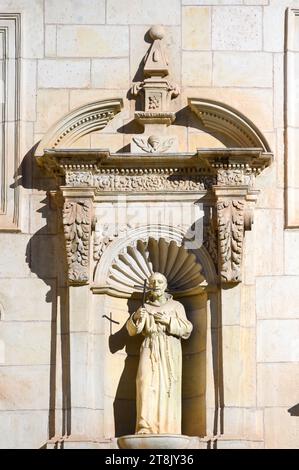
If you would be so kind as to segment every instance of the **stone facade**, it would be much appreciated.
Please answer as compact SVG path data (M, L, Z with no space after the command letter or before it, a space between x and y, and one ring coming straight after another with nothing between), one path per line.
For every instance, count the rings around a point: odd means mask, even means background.
M135 273L149 259L168 270L175 249L184 260L186 227L201 219L199 245L193 252L203 270L193 271L198 290L187 293L182 279L175 284L195 329L183 359L183 430L192 437L194 448L299 448L298 390L299 386L299 298L299 223L299 166L296 160L298 126L299 0L87 0L2 0L0 8L0 62L5 91L0 95L6 124L0 136L0 448L81 447L114 448L117 437L128 431L124 423L134 414L134 391L127 380L133 383L137 357L135 345L127 344L121 329L137 301L125 281L129 264ZM129 92L132 84L143 81L144 58L152 41L147 32L153 23L164 25L163 49L168 57L168 82L180 88L180 94L168 102L168 116L177 114L173 123L166 127L163 139L165 164L159 166L151 133L142 137L142 131L157 125L135 118L141 102ZM197 155L197 163L180 165L179 155ZM136 142L132 164L128 165L125 156ZM179 217L191 207L196 207L186 222ZM119 225L111 223L124 212L126 216ZM38 166L48 148L47 165ZM152 221L144 231L136 222L146 225L149 217ZM142 282L138 276L136 292L141 292ZM150 85L147 90L154 107ZM188 257L190 270L196 268Z

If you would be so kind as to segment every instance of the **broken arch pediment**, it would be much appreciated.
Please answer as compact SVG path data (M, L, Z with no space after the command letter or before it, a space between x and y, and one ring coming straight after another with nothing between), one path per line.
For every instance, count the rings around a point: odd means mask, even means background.
M123 104L122 99L116 98L117 99L101 100L89 103L73 110L52 126L40 142L35 152L35 157L40 157L44 155L45 149L53 149L57 150L61 148L71 148L74 143L82 137L86 135L103 129L114 116L121 111Z
M237 147L256 148L261 148L264 153L272 152L265 138L255 125L245 116L233 108L223 103L212 100L197 98L188 98L188 103L190 108L196 115L207 131L214 131L226 137Z
M81 284L91 282L91 238L94 222L94 206L103 197L113 200L117 194L135 195L147 195L149 202L156 192L165 196L165 206L169 197L180 199L182 194L192 194L196 200L207 195L211 202L213 215L211 223L218 238L217 257L219 280L223 283L236 283L241 281L244 230L250 230L252 219L252 211L258 192L254 188L255 177L271 163L272 155L267 141L253 123L239 112L225 104L206 99L190 98L187 102L205 130L223 135L232 144L227 148L199 149L194 152L178 151L177 140L172 135L177 131L170 125L175 122L176 113L169 111L169 102L180 94L178 86L168 81L168 67L161 47L162 31L151 28L153 42L144 65L144 81L133 84L134 94L143 94L144 110L135 111L135 120L144 127L142 142L133 136L129 152L112 153L107 148L73 148L73 144L84 136L103 129L121 110L123 104L121 99L102 100L87 104L69 113L53 126L41 141L35 153L39 164L58 178L58 184L64 197L63 221L69 270L68 278L70 283Z

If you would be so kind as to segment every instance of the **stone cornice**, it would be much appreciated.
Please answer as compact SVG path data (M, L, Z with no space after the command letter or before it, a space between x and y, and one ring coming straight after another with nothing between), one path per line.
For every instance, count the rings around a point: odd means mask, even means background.
M116 168L120 169L131 168L159 168L194 167L209 170L216 172L221 169L231 170L236 169L243 169L250 170L256 174L260 172L272 162L272 154L268 153L264 153L261 149L246 148L234 148L232 149L198 149L196 153L171 153L167 154L163 153L148 154L144 153L137 154L127 153L110 153L108 149L45 149L43 157L38 157L38 163L53 174L63 175L67 169L82 171L91 171L101 168Z

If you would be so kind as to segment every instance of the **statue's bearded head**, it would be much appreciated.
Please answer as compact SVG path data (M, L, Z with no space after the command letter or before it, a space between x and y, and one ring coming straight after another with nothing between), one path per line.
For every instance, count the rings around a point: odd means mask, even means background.
M158 298L163 296L167 287L167 280L166 278L163 274L156 272L149 277L149 287L151 295L154 298Z

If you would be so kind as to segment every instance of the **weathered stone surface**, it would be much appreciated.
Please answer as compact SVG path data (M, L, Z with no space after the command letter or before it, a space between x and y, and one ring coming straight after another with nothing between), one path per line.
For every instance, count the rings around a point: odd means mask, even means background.
M69 91L70 95L70 109L73 109L84 105L84 104L99 100L99 99L120 98L125 99L127 91L126 89L120 89L85 89L71 90Z
M285 448L291 448L298 449L299 435L299 421L297 416L292 416L285 407L283 408L266 408L265 411L265 448L271 449L276 448L284 449ZM296 398L295 404L297 404L298 399ZM290 406L294 404L291 402Z
M31 410L29 411L2 411L0 415L0 431L1 435L0 448L5 449L37 449L44 445L48 438L48 430L49 410ZM9 430L13 430L13 432L9 432Z
M24 59L22 63L23 68L22 69L23 74L22 79L24 93L24 97L21 101L21 112L22 118L26 121L35 121L36 117L36 98L37 76L37 62L34 60L26 60Z
M182 4L185 5L217 5L215 6L222 5L228 5L232 3L232 0L182 0ZM236 4L242 4L243 2L243 0L233 0L233 3Z
M241 52L215 52L213 62L213 85L218 86L245 87L272 87L272 54L265 53L249 52L245 54Z
M125 2L120 2L116 0L107 0L107 23L114 24L145 24L149 25L152 24L175 25L180 23L180 0L153 0L149 2L146 0L134 0L129 3Z
M67 90L43 89L39 89L37 96L37 122L35 125L35 132L39 133L43 133L47 131L53 124L64 116L68 112L69 102L69 94Z
M255 351L256 347L255 340L255 330L252 328L247 328L235 326L225 326L223 329L223 355L224 393L226 406L233 407L241 406L242 407L254 407L256 404L256 374Z
M290 408L292 404L296 403L298 398L299 380L299 372L298 363L273 363L269 364L258 364L257 369L257 387L258 407L281 407Z
M27 259L25 259L25 254L28 247L30 236L21 234L16 235L0 233L0 250L1 254L0 261L0 278L22 278L28 276L30 272Z
M239 284L233 289L227 290L223 290L222 295L223 302L222 315L222 321L224 326L232 325L236 325L234 326L240 325L241 307L241 285Z
M182 63L182 84L185 86L192 86L196 87L203 86L210 86L212 79L212 54L209 52L197 52L183 52Z
M247 5L268 5L270 0L244 0L244 4Z
M274 81L273 85L274 91L274 128L282 128L284 125L284 79L285 81L284 72L284 57L282 53L274 54Z
M256 280L256 304L257 318L262 319L278 319L299 318L299 279L295 276L274 276L270 277L258 277Z
M49 399L50 389L49 385L50 375L50 371L49 366L28 366L26 367L20 366L0 367L1 387L1 395L0 410L4 410L8 411L15 410L46 410L49 405Z
M52 0L45 3L45 23L70 24L98 24L105 23L105 0L88 0L88 6L86 3L79 0Z
M261 175L256 185L256 187L260 192L256 206L256 209L279 209L283 210L284 206L284 192L282 188L276 188L276 182L277 172L275 163L273 166L271 164L271 169L267 169L266 174Z
M186 99L191 96L195 98L201 98L204 96L205 98L221 102L233 107L242 113L254 122L256 126L264 131L273 130L273 94L272 89L243 88L207 87L202 88L185 88L182 93L182 98Z
M119 134L110 134L98 133L94 133L90 135L91 139L91 148L109 148L111 152L116 152L123 148L124 144L123 139L123 135Z
M183 7L182 12L182 48L188 50L210 50L211 46L211 7L195 7L189 6L187 7Z
M247 8L236 6L232 6L230 7L218 7L213 9L212 30L212 46L214 50L239 50L256 51L262 48L262 8L248 7Z
M129 34L128 27L122 26L91 26L78 25L74 26L58 26L57 31L57 57L126 57L129 53Z
M264 449L264 442L261 440L248 440L245 438L242 440L234 439L228 440L230 439L218 439L217 441L216 448L219 449Z
M257 362L288 362L299 361L299 320L293 320L287 319L285 320L259 320L257 324Z
M258 410L254 408L247 408L225 407L224 414L224 433L226 437L231 436L237 436L242 437L248 439L263 439L263 410Z
M44 280L36 278L12 279L2 279L0 289L0 302L4 309L4 313L2 317L5 321L51 321L55 311L55 297L56 291L55 280L51 279ZM25 292L27 295L20 295Z
M207 133L201 132L194 133L193 131L193 133L189 133L188 138L188 151L191 152L195 152L197 149L202 148L219 148L224 147L224 144L219 140Z
M283 252L281 248L283 245L283 233L282 229L284 221L282 210L255 209L254 231L254 245L256 248L253 255L255 267L255 275L281 275L283 272Z
M80 289L76 286L69 286L69 297L70 309L74 312L70 321L70 331L78 333L88 332L89 319L88 304L88 300L89 286L85 285L80 287ZM77 359L80 361L82 361L85 363L86 358L82 354L82 357Z
M285 14L286 8L290 6L290 2L287 0L281 0L278 2L270 2L264 9L263 21L264 49L266 51L276 52L280 52L284 50ZM275 31L275 34L272 33Z
M110 88L114 89L118 88L125 88L129 87L129 65L126 59L119 58L117 59L96 59L92 60L91 73L91 82L93 87L102 88Z
M82 88L90 86L90 60L41 60L38 64L38 86L41 88Z
M256 293L256 289L254 285L249 285L243 284L241 287L241 308L240 321L240 325L246 327L256 327L256 310L255 305ZM245 275L243 280L246 281Z
M56 25L46 25L45 28L45 56L48 57L55 57L57 53L57 29Z
M285 265L284 268L285 274L290 275L299 275L299 257L294 255L294 253L297 253L299 240L299 234L298 229L294 231L285 231L284 236L284 256L285 254L284 261ZM299 189L298 192L299 195Z
M21 51L21 57L31 59L42 58L44 53L44 33L43 0L32 0L30 3L30 7L29 9L27 0L1 0L1 13L22 13L22 39L20 43Z
M50 322L15 322L1 322L1 336L5 345L5 360L4 365L47 365L50 363L51 333L51 326Z

